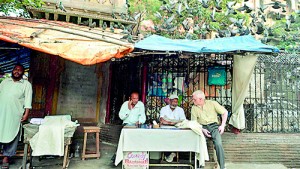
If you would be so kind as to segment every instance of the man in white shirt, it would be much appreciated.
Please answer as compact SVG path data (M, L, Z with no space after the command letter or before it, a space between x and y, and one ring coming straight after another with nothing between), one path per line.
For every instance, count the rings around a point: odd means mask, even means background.
M128 125L133 125L138 126L145 123L146 120L145 109L143 102L139 101L139 94L136 92L132 92L130 96L128 101L126 101L123 103L119 112L119 116L122 121L123 119L123 126ZM116 157L116 153L112 156L111 161L111 165L114 166L115 159Z
M176 95L172 95L168 98L170 99L170 104L163 107L162 108L160 112L160 124L163 125L174 125L177 123L182 121L186 119L186 117L183 109L182 108L178 106L178 96Z
M145 123L146 120L145 109L143 102L139 101L139 95L137 92L133 92L129 98L129 100L123 103L119 112L119 116L122 121L123 119L123 125L127 125L125 124L132 125L136 125Z
M186 120L186 117L184 111L181 107L178 106L178 96L176 95L172 95L168 98L170 99L170 104L162 108L160 112L160 124L163 125L174 125L181 121ZM176 157L176 154L173 152L165 152L165 160L168 162L172 162L174 157Z
M28 119L30 109L32 108L32 87L31 83L27 80L23 79L24 72L25 70L23 65L17 63L14 67L11 73L11 78L4 79L0 84L0 148L3 147L3 155L4 157L2 161L2 169L9 167L10 158L16 154L17 147L20 134L20 124Z

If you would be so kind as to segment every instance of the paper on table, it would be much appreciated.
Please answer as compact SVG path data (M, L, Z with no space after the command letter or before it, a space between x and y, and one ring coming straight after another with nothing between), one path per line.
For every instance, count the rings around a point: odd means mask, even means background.
M184 120L181 120L171 119L166 116L163 116L163 119L167 121L175 123L179 123L183 121Z
M174 126L162 125L161 124L160 128L177 128Z
M30 123L33 124L43 124L44 123L44 119L42 118L32 118L31 120L30 118Z

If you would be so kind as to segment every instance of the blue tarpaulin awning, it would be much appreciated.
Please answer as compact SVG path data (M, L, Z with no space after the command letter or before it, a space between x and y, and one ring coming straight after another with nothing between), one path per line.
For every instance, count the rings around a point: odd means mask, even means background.
M4 73L10 73L16 63L19 63L23 65L25 69L28 69L30 65L30 56L32 52L32 50L21 46L17 44L13 43L5 42L0 40L0 75Z
M135 48L154 51L180 51L184 52L203 53L224 53L242 51L246 52L267 53L275 53L279 52L279 48L267 45L266 45L257 40L251 35L230 37L205 40L199 40L177 39L171 39L156 35L152 35L142 40L135 44Z

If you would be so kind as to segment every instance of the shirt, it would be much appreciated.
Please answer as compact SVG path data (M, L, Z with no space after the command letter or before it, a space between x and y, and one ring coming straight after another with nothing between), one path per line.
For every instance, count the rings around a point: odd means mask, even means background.
M19 131L20 124L25 108L31 109L32 108L31 104L32 100L32 87L29 81L22 79L18 81L14 82L12 78L8 78L8 79L3 80L0 85L0 142L3 143L9 143L15 138Z
M177 120L177 121L181 120L185 120L186 118L184 111L182 108L177 106L172 112L172 108L171 110L170 105L169 105L162 107L162 109L160 111L160 117L164 117L162 118L166 117L171 120Z
M216 101L206 100L205 99L205 103L202 107L200 106L195 106L197 105L192 106L191 113L191 120L195 120L202 125L207 125L213 123L219 123L218 120L218 114L223 114L228 111Z
M140 101L135 105L133 109L129 110L128 107L128 101L127 101L123 103L119 112L119 116L122 121L123 119L123 124L134 124L139 121L141 123L145 123L146 119L145 110L144 104Z

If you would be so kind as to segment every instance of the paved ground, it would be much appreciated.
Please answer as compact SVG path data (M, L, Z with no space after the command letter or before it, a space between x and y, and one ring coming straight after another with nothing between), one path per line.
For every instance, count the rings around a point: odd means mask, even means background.
M226 166L229 169L286 169L288 168L281 164L259 164L245 163L241 163L237 164L233 163L227 163Z
M116 147L109 145L105 144L101 144L101 155L100 159L88 159L84 161L78 158L71 158L70 164L69 165L69 169L122 169L121 165L120 165L116 167L112 165L111 164L110 160L116 149ZM281 164L263 164L243 163L237 163L239 164L231 163L226 163L227 169L287 169L286 167ZM34 158L33 159L33 165L35 169L41 168L48 169L61 169L62 165L62 158L60 158L54 157L56 158L50 157L44 158L40 160L36 157ZM20 158L15 158L13 164L11 164L10 169L19 169L23 160ZM174 169L172 168L181 169L187 169L190 167L151 167L149 168L156 169ZM207 163L205 169L213 169L215 164L211 163Z

